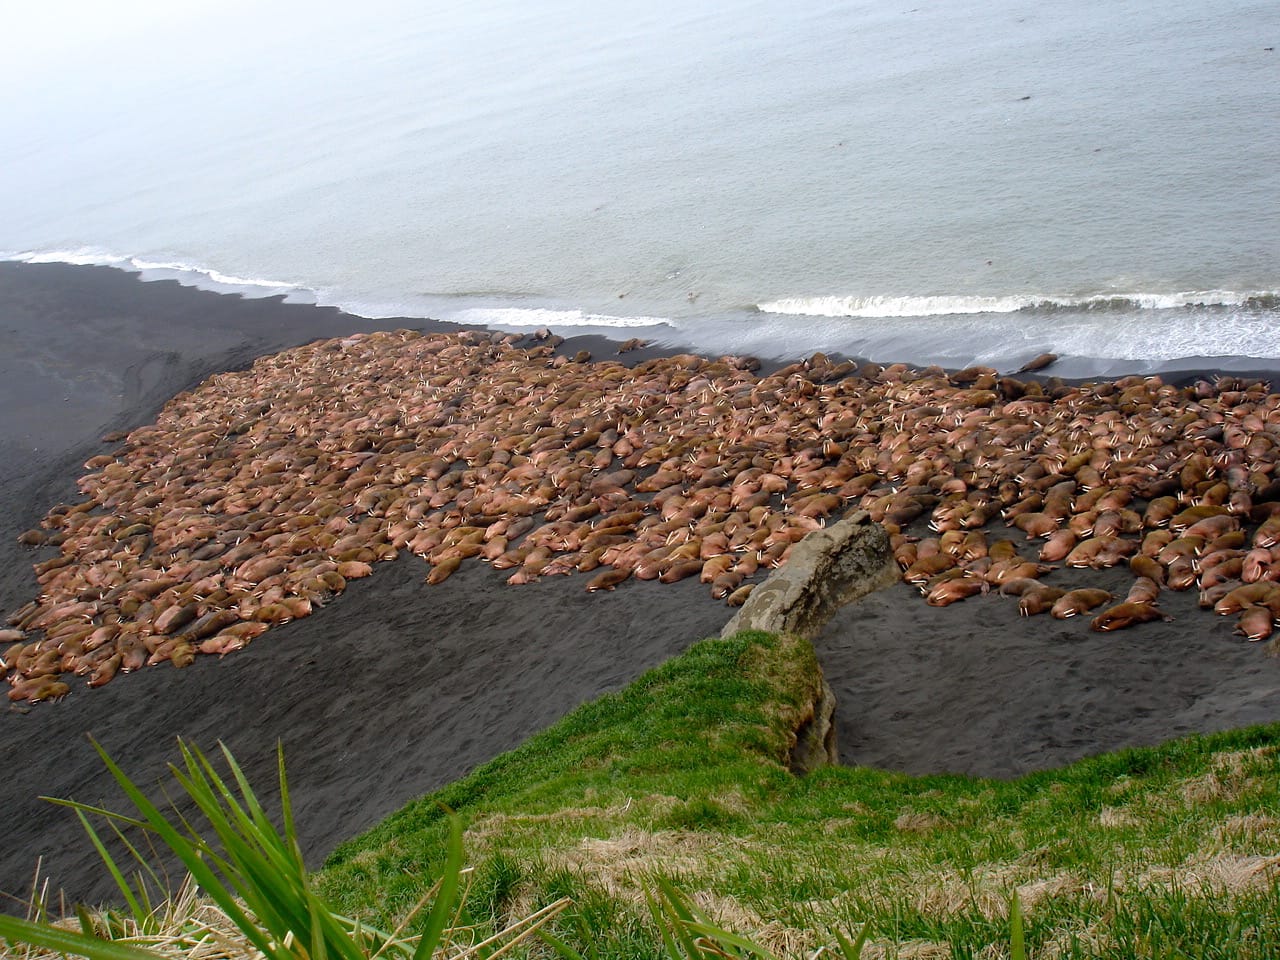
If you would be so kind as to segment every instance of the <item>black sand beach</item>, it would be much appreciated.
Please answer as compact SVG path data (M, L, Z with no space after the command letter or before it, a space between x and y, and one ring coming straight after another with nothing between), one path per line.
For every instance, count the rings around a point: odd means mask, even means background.
M925 606L914 588L900 583L840 610L814 645L837 699L837 733L841 762L926 774L945 772L1004 778L1059 766L1088 755L1134 746L1154 745L1177 737L1276 721L1280 716L1280 660L1232 632L1236 621L1198 610L1195 591L1168 594L1160 605L1176 619L1111 633L1090 632L1087 615L1059 621L1045 615L1022 619L1015 599L990 594L942 609ZM1122 596L1132 578L1125 570L1076 573L1074 586L1101 586Z
M0 853L0 893L25 897L37 856L53 886L76 898L104 898L112 892L70 812L36 799L43 794L114 806L118 801L85 735L92 734L139 782L152 783L175 758L179 735L205 748L225 740L258 784L272 781L277 739L284 744L302 837L312 861L412 798L456 778L592 697L619 687L700 637L717 633L730 612L698 583L628 583L613 593L587 594L579 576L508 588L490 569L470 564L439 587L422 585L423 565L413 557L386 564L314 616L273 631L260 643L225 660L203 657L183 671L160 665L91 691L78 684L61 703L16 706L0 714L0 808L6 812L6 842ZM1092 635L1081 621L1019 620L1015 603L993 596L935 610L898 585L840 613L817 645L840 705L837 720L844 760L918 772L953 771L1005 777L1113 748L1276 719L1280 714L1280 661L1230 634L1232 623L1192 611L1194 596L1179 596L1174 621L1120 634ZM103 451L102 433L148 423L168 398L214 372L246 366L257 356L316 339L367 330L428 326L414 320L367 321L332 309L222 296L101 268L2 263L0 267L0 326L8 348L0 361L0 450L8 467L0 484L0 612L29 601L35 590L31 551L14 540L59 501L74 502L82 461Z

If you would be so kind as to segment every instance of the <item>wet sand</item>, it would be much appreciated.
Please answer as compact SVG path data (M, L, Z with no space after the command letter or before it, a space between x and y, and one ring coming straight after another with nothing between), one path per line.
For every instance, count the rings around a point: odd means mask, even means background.
M491 570L471 564L434 589L421 584L425 564L410 556L379 568L313 617L272 630L262 641L224 661L204 656L181 672L161 665L91 691L78 684L64 701L0 711L0 808L6 812L6 843L0 851L0 892L25 896L35 859L43 856L46 875L71 896L96 900L112 893L73 816L36 798L42 793L112 806L118 801L85 735L92 734L141 783L154 782L177 755L173 739L183 735L206 749L225 739L258 784L272 781L277 740L284 743L304 844L312 861L415 796L447 783L604 691L616 689L699 638L716 633L730 612L698 583L628 583L613 593L587 594L580 576L509 588ZM919 772L952 770L1005 777L1115 747L1280 718L1280 662L1229 634L1232 623L1197 615L1116 635L1090 635L1086 623L1019 619L1014 602L992 596L937 610L898 586L841 613L817 645L840 703L837 719L844 760ZM75 502L82 461L106 450L101 434L150 422L168 398L216 371L246 367L256 356L315 339L365 330L448 327L407 320L367 321L325 308L222 296L94 267L0 264L0 326L9 348L0 360L0 451L9 467L0 483L0 611L9 612L31 598L36 587L30 550L14 540L59 501ZM585 345L603 358L607 344L593 341Z

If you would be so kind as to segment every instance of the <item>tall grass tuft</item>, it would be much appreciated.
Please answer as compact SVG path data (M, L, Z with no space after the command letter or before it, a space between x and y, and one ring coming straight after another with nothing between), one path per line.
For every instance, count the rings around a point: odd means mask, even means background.
M39 909L25 919L0 915L0 939L59 954L75 954L95 960L152 960L164 956L259 956L274 960L423 960L445 954L456 958L497 957L535 932L570 903L564 898L476 943L476 928L464 922L463 905L469 874L463 867L461 819L450 813L444 874L390 934L338 914L312 887L298 841L281 750L277 752L283 831L276 828L229 750L220 748L231 779L224 779L200 750L179 740L182 763L169 769L209 826L203 833L176 810L166 813L145 796L96 742L94 746L138 813L131 816L68 800L54 800L75 810L120 892L124 912L76 910L79 931L50 923ZM190 883L225 922L220 924L197 918L195 911L175 908L189 903L190 894L152 896L160 879L139 848L128 840L122 827L139 828L162 843L189 871ZM90 822L90 815L103 818L136 865L131 880Z

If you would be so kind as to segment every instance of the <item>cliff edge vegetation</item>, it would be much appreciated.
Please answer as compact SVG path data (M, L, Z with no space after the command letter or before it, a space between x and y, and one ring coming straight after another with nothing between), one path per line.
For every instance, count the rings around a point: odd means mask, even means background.
M568 896L574 904L554 920L554 933L586 957L657 957L663 952L643 897L664 876L725 927L748 934L782 956L805 956L871 921L865 957L1001 957L1009 952L1009 904L1014 893L1022 907L1028 955L1050 957L1270 957L1280 944L1280 724L1107 754L1009 782L954 776L911 777L872 769L825 766L802 776L791 771L791 753L821 693L822 676L808 641L751 632L701 642L620 692L585 705L551 728L433 795L422 798L335 851L318 878L320 890L342 911L388 927L420 900L443 868L451 809L466 821L469 915L496 926Z

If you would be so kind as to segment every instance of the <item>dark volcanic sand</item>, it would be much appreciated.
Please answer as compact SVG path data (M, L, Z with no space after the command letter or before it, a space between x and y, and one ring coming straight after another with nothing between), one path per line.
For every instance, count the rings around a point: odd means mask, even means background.
M840 610L814 644L837 701L837 737L841 761L920 774L947 772L1004 778L1063 765L1085 756L1132 746L1154 745L1184 735L1280 721L1280 662L1263 647L1232 634L1237 619L1198 610L1196 591L1163 592L1159 606L1177 619L1108 633L1090 632L1087 616L1055 621L1049 614L1020 618L1016 599L991 593L938 609L927 606L914 588L903 582ZM1123 596L1134 579L1126 570L1054 572L1046 582L1067 588L1098 586Z
M585 592L585 577L551 579L515 589L478 564L469 564L442 586L425 586L426 564L410 555L357 582L317 615L272 631L268 639L222 661L204 656L186 670L147 669L92 691L79 682L63 702L15 708L0 700L0 809L5 813L5 842L0 847L0 894L27 896L36 857L44 857L44 875L73 898L102 899L114 892L73 814L36 798L48 795L126 809L85 735L91 732L131 776L146 785L166 778L166 764L178 760L175 738L181 735L207 750L223 739L266 793L275 780L275 742L283 741L303 843L313 861L415 797L449 782L548 725L579 704L621 686L722 626L728 613L699 583L636 583L614 594ZM332 310L210 294L105 268L0 264L0 326L7 348L0 360L0 448L8 468L0 479L0 611L7 614L34 595L33 551L15 543L54 503L79 500L74 484L84 460L109 448L98 441L104 431L149 423L168 398L216 371L245 366L262 353L358 330L423 326L415 321L365 321ZM0 909L20 910L19 902L0 898Z
M312 862L410 799L441 786L544 727L581 702L618 687L724 624L729 611L699 584L628 583L612 594L586 594L581 576L512 588L479 564L469 564L438 588L421 584L425 565L410 557L382 566L314 616L279 629L223 662L204 656L184 671L157 666L91 691L78 682L63 702L0 711L0 805L7 829L0 853L0 892L26 896L36 858L44 856L44 873L73 898L100 899L113 893L72 814L35 798L44 794L122 807L85 735L91 732L136 780L154 784L177 754L173 739L182 735L206 749L224 739L264 790L274 780L275 742L283 741L304 845ZM1002 776L1058 764L1102 750L1280 718L1280 664L1254 645L1227 639L1232 623L1188 610L1178 621L1105 636L1090 635L1083 623L1018 619L1014 601L991 596L936 610L897 586L842 612L817 645L840 704L837 716L844 760L918 772L950 770ZM316 339L363 330L447 326L404 320L368 321L331 309L210 294L105 268L0 263L0 400L0 452L7 467L0 484L0 614L21 606L36 590L31 551L14 540L59 501L74 502L82 461L105 450L101 433L149 423L168 398L214 372L247 366L255 356ZM585 344L602 358L608 348L593 341Z

